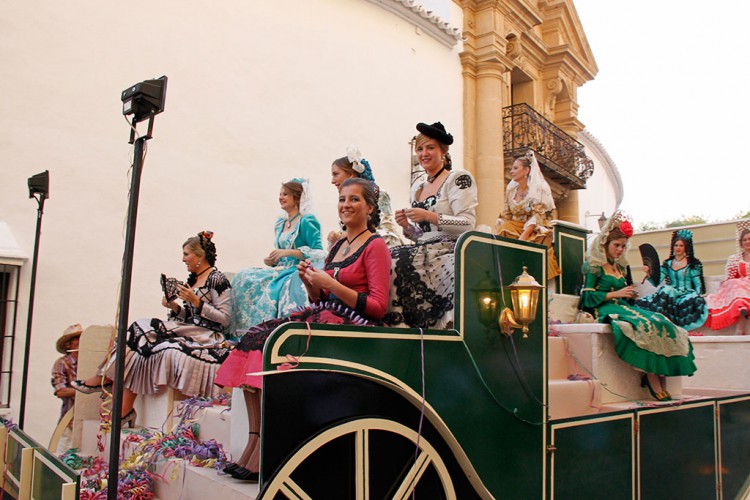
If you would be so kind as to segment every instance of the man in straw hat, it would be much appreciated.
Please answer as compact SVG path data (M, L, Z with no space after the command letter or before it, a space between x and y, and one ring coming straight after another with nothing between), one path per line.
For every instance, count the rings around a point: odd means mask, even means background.
M51 383L55 392L55 396L62 400L62 405L60 419L66 414L73 405L75 400L75 389L71 386L71 382L76 379L79 342L83 330L81 324L75 324L66 328L61 337L56 341L56 350L65 356L58 358L53 365Z

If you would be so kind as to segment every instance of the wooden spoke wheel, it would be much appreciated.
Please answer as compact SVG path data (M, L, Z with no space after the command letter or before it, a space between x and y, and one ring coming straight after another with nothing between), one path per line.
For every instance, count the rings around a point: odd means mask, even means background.
M395 421L378 418L359 418L327 429L314 437L295 452L281 467L264 488L262 498L314 499L319 498L349 498L364 500L385 498L406 499L416 492L416 497L456 499L453 483L445 463L432 445L415 431Z

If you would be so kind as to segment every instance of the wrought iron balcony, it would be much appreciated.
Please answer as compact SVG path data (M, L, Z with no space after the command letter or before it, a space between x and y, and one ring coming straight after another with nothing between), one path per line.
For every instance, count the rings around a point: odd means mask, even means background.
M585 155L584 146L570 136L527 104L518 104L503 108L504 151L506 155L517 156L524 154L530 149L536 153L543 174L548 178L569 189L585 189L587 179L592 175L594 168L593 161Z

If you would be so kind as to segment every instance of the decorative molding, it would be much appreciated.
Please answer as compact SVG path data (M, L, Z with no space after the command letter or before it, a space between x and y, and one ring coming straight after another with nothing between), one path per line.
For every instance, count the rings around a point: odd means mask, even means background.
M416 0L366 0L396 15L406 21L412 23L434 38L448 47L455 47L458 42L462 39L462 33L461 29L453 27L439 16L435 15L432 11L428 11Z

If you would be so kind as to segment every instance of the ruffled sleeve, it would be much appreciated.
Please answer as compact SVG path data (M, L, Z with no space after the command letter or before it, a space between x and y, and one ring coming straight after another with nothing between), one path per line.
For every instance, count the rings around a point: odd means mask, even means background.
M725 268L725 280L730 279L736 279L741 277L739 271L739 260L738 255L733 255L728 258Z
M603 271L601 267L592 268L585 262L583 270L585 277L584 286L581 292L580 308L586 310L594 310L606 301L607 292L598 290L599 280L601 279Z
M446 180L445 192L442 196L447 196L451 213L438 213L438 226L439 230L451 235L457 236L474 228L476 221L477 191L476 184L471 174L466 171L457 171Z
M320 223L314 215L308 214L302 216L298 224L299 225L297 237L295 239L295 248L301 252L305 259L321 262L325 259L326 253L323 249L321 235L321 230Z

